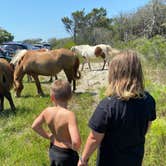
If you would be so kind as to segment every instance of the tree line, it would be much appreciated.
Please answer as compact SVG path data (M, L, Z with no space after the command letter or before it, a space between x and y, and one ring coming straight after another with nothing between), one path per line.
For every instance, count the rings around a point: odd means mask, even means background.
M117 16L113 18L108 18L106 9L102 8L94 8L91 12L86 14L84 9L79 11L76 11L71 14L71 18L67 17L63 17L62 20L63 23L67 32L71 34L75 43L80 44L87 43L93 45L100 43L112 43L118 40L126 42L140 37L152 38L156 35L166 36L166 4L164 0L152 0L146 5L140 8L133 12L121 13Z

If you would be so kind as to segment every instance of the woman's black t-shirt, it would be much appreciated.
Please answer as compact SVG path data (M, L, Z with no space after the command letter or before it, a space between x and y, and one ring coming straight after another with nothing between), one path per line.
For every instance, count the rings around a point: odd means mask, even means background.
M111 97L104 98L99 104L93 114L89 122L89 127L93 130L100 133L104 133L105 135L103 139L99 148L97 160L97 165L100 166L141 166L142 161L144 153L145 134L146 134L149 121L153 121L156 117L155 101L153 97L147 92L145 92L145 96L141 98L131 99L127 101L122 100L115 96Z

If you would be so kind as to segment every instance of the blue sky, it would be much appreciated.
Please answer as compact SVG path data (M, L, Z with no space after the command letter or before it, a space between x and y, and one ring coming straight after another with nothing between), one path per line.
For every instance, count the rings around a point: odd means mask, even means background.
M85 8L85 14L89 13L94 8L98 8L102 7L106 9L107 13L107 17L111 18L112 17L117 15L121 12L128 12L133 11L142 6L143 6L149 2L149 0L57 0L59 1L53 0L25 0L27 1L21 0L0 0L0 27L1 27L14 35L16 41L28 39L41 38L45 40L52 38L57 38L57 39L66 37L71 36L65 30L63 23L61 22L61 18L66 16L70 18L71 17L71 13L76 11Z

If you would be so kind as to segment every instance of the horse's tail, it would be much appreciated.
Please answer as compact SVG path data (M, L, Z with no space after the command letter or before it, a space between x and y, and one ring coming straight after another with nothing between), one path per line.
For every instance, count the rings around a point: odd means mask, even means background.
M81 77L81 72L79 70L80 61L78 57L78 56L75 55L75 59L74 68L74 76L76 79L80 79Z

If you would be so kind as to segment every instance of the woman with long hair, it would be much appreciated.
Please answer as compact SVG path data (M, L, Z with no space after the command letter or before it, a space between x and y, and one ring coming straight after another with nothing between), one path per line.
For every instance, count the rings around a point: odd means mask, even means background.
M144 154L145 136L150 125L152 121L156 119L156 114L155 101L153 97L146 90L145 92L143 74L140 60L135 52L129 50L120 53L114 57L110 64L109 69L109 85L106 91L106 96L98 105L89 121L89 127L92 129L88 137L81 157L78 163L78 166L83 166L88 165L88 160L94 151L98 148L97 162L96 166L141 166Z

